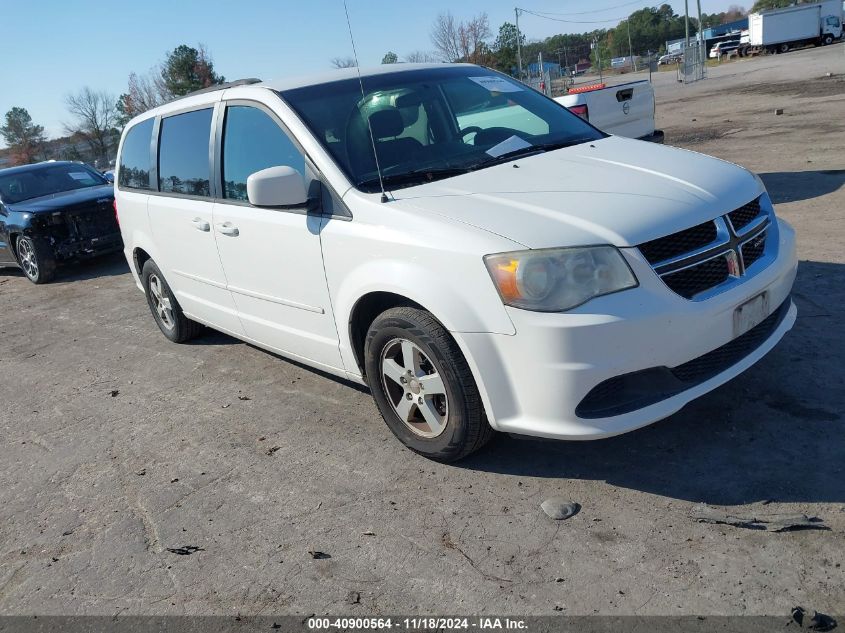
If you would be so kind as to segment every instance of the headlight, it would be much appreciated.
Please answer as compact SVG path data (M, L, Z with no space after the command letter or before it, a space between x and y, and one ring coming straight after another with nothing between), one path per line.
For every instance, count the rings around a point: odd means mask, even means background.
M580 305L593 298L637 286L638 282L620 252L614 246L594 246L520 251L488 255L484 257L484 261L503 301L507 305L528 310L550 312L566 311Z

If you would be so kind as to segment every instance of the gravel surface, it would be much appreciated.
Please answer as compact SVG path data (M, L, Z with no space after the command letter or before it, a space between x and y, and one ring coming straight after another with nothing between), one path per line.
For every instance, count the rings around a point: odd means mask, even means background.
M656 75L658 121L670 143L728 159L760 172L782 215L797 227L801 264L794 294L800 310L797 326L773 352L742 376L656 425L618 438L589 443L546 442L499 436L481 453L457 465L438 465L406 451L388 432L367 392L213 332L190 345L172 345L159 333L121 258L113 257L66 270L55 284L35 287L14 270L0 273L0 555L0 614L270 614L484 613L531 614L788 614L795 605L828 613L845 613L845 486L844 381L845 210L845 45L835 46L722 65L697 85L678 86L670 72ZM799 514L820 518L828 529L777 532L694 521L691 512L701 502L735 516ZM581 511L564 521L551 520L539 505L552 496L578 503Z

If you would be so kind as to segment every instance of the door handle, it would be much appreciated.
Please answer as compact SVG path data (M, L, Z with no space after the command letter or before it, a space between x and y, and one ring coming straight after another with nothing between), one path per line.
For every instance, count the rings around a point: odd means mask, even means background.
M237 227L231 224L231 222L224 222L226 223L217 224L217 229L221 234L229 236L239 236L239 231Z
M208 222L197 217L191 221L195 228L202 231L206 232L210 230L210 225Z

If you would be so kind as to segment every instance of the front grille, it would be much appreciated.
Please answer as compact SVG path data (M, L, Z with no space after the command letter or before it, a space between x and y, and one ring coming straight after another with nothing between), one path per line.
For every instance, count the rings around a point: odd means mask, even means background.
M729 213L728 216L735 231L739 231L749 224L762 213L759 198Z
M709 221L671 235L646 242L638 247L649 263L655 264L706 246L716 240L717 234L716 226L713 221Z
M770 222L758 198L724 215L684 230L640 244L638 249L670 289L686 299L692 299L734 279L742 277L748 267L762 258L766 251L767 228ZM765 220L755 222L759 217Z
M668 274L663 277L664 282L676 293L686 298L690 299L696 295L722 283L728 279L729 273L727 258L722 255L674 273Z
M759 235L742 246L742 254L744 265L747 268L755 262L764 254L767 234L767 232L763 230Z
M685 391L714 377L736 364L759 348L774 332L780 325L788 312L791 301L788 297L770 316L746 333L718 348L686 363L673 368L655 367L613 377L594 387L577 406L575 412L580 418L591 419L621 415L656 403Z
M78 239L89 239L102 237L116 233L120 230L118 226L112 210L108 206L97 210L73 213L66 216L68 224L74 237Z

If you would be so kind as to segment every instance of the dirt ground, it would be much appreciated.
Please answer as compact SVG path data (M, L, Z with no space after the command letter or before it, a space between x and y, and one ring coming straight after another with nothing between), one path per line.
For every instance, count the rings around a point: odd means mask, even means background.
M797 227L801 264L794 294L800 311L796 327L772 353L742 376L656 425L618 438L590 443L544 442L500 436L479 454L455 466L432 463L405 450L388 432L367 392L311 371L222 335L210 334L189 345L175 346L161 336L119 256L67 270L55 284L36 287L12 270L0 278L0 614L382 614L787 614L795 604L830 613L845 614L845 380L843 315L845 293L845 44L722 65L697 85L679 86L670 72L656 75L658 123L670 143L725 158L759 172L782 215ZM693 522L689 512L701 501L739 514L804 513L820 517L829 529L778 533ZM549 496L564 496L584 506L577 516L557 524L543 515L539 504Z

